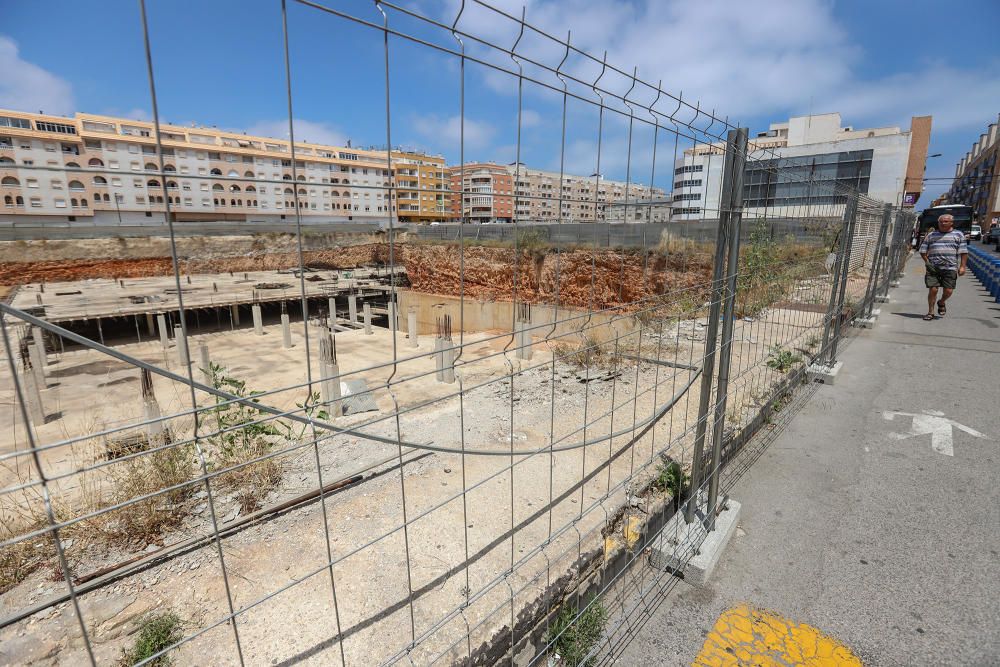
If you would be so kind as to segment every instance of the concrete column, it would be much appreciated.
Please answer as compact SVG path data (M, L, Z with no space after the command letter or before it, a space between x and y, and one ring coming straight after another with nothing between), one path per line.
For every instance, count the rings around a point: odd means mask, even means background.
M281 313L281 321L283 341L283 345L286 349L292 347L289 315L286 313Z
M372 326L371 322L372 316L370 303L364 301L363 306L364 325L365 335L372 335Z
M33 369L27 368L23 368L21 375L21 380L24 402L30 419L35 426L44 424L45 420L45 413L41 398L37 376Z
M211 378L209 348L205 343L200 343L199 346L200 366L199 367L207 378Z
M355 294L349 294L348 296L349 318L352 323L357 323L357 298Z
M434 339L434 356L436 371L436 380L440 382L444 382L444 356L443 352L444 342L442 338L438 337Z
M443 357L443 381L450 384L455 382L454 362L455 356L455 347L451 340L444 340L442 353Z
M413 309L408 312L408 326L407 331L409 338L409 347L414 348L418 348L417 319L416 313Z
M255 334L259 335L263 335L263 329L261 308L259 304L254 304L252 307L252 312Z
M532 359L532 344L533 342L531 333L529 329L530 325L529 323L521 323L520 328L520 335L521 341L520 358L529 361Z
M155 326L154 317L152 313L146 313L145 316L147 327L148 333L151 337L156 335L156 331Z
M179 363L183 366L187 366L189 363L189 359L187 346L187 342L184 336L180 325L175 325L174 331Z
M394 302L390 301L387 308L388 312L388 328L390 332L398 331L398 322L396 305Z
M29 343L27 346L28 357L30 360L34 371L41 383L42 387L46 386L44 379L46 375L46 368L45 353L41 345L39 345L36 337L36 342Z
M234 304L230 306L232 322L234 326L240 326L240 319L238 306Z
M157 327L158 327L162 346L165 349L169 347L169 333L167 329L165 314L160 313L156 315Z
M140 369L140 382L143 405L143 421L150 422L146 424L145 429L148 443L153 446L162 444L164 440L163 436L166 428L161 418L161 413L153 391L151 373L146 369Z
M329 322L331 329L334 325L336 320L336 301L334 297L329 297L328 302L329 318Z
M334 417L338 417L342 415L341 393L339 375L339 369L338 365L327 360L321 360L321 374L323 379L321 383L322 401L328 406L327 411Z

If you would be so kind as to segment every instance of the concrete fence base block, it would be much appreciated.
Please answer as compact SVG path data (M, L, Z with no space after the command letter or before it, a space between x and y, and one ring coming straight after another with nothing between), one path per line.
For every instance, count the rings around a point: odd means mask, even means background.
M735 532L739 519L741 504L731 499L725 501L723 511L717 515L714 530L710 532L706 531L703 521L704 517L704 506L702 505L696 519L689 524L686 523L682 512L675 514L663 529L663 535L669 536L661 546L654 546L650 553L650 565L682 575L685 581L697 586L703 586L707 584L722 554Z
M890 287L891 287L895 288L900 286L900 281L898 280L894 280L890 282Z
M842 361L837 361L832 366L819 363L811 364L807 369L807 376L811 382L820 382L831 385L833 384L843 365Z
M877 303L886 303L890 302L890 297L887 295L876 295L875 299Z
M859 318L854 322L854 326L867 329L874 328L881 313L880 309L874 309L872 312L870 317L864 318Z

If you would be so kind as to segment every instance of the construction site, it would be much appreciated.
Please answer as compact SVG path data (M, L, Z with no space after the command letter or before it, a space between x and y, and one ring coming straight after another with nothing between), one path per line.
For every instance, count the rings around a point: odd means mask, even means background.
M1 439L3 548L0 567L3 660L10 663L75 664L92 651L98 663L118 661L145 617L168 608L189 638L171 653L178 663L250 664L432 662L488 663L507 653L531 652L529 638L544 633L565 595L628 565L645 524L678 508L691 470L712 292L712 247L665 237L657 248L638 250L546 246L525 233L506 247L369 238L305 237L300 256L293 236L184 238L173 262L160 239L6 243L0 265L9 304L36 319L7 320L8 343L0 390L11 424ZM732 439L791 394L804 366L821 351L832 282L823 246L755 240L748 251L764 251L760 275L743 285L735 307L726 434ZM868 283L863 255L847 282L848 308L858 309ZM17 368L30 430L21 415L10 368ZM74 604L88 623L89 643L75 620ZM45 526L55 521L59 549ZM74 600L66 593L66 575L73 579Z

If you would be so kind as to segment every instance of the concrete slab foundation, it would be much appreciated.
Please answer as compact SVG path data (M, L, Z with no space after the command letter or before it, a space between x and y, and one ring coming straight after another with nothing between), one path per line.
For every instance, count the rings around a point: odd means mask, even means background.
M810 381L818 381L827 384L833 384L843 364L839 360L831 366L818 363L811 364L807 369L807 375Z
M716 516L715 529L710 532L706 531L703 522L704 514L703 505L697 514L699 518L689 524L685 522L683 513L676 513L663 529L664 540L651 549L650 562L654 567L672 570L682 575L685 581L697 586L706 585L723 552L734 534L739 518L741 506L738 502L730 499L725 501L723 511Z

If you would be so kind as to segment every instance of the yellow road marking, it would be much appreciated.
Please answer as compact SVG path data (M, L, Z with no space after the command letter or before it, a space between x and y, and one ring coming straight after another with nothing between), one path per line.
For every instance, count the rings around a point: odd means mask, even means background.
M809 667L861 667L862 663L849 648L815 628L806 624L798 624L771 612L741 605L725 611L718 619L713 629L708 635L701 651L693 663L694 667L720 667L741 666L764 667L786 667L790 665L801 665Z

